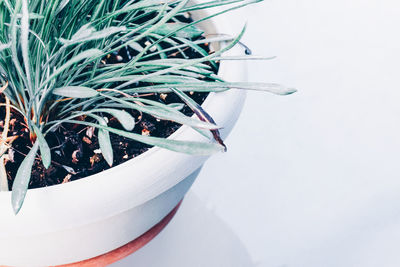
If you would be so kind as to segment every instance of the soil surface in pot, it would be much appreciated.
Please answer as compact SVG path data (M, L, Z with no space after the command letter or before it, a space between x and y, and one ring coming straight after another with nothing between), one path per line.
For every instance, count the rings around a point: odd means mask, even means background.
M35 161L32 172L29 188L39 188L68 182L98 173L110 167L104 159L99 148L97 136L97 131L93 128L79 125L63 124L54 132L47 135L46 139L51 149L52 164L49 169L45 169L39 156ZM8 151L6 169L9 182L10 191L19 166L31 147L32 143L26 124L22 116L15 112L12 112L10 124L9 136L16 137ZM182 125L170 121L160 120L149 115L132 110L126 110L134 116L136 123L133 132L157 137L168 137ZM111 140L114 151L113 167L118 165L143 153L152 147L145 144L110 133ZM104 59L105 63L114 63L121 60L126 61L135 56L136 51L130 48L120 49L117 54L112 54ZM142 97L167 104L176 103L184 104L179 97L172 93L166 94L149 94ZM189 96L200 104L204 101L208 93L189 92ZM104 114L110 127L122 129L118 121L109 115ZM188 47L184 53L191 58L197 58L201 56L194 50ZM170 58L183 58L182 54L176 50L172 50L166 55ZM185 105L180 111L189 116L193 115L192 109ZM0 107L0 118L5 118L5 109ZM190 18L181 16L180 21L185 22L191 22ZM206 44L201 47L210 53L210 47ZM161 47L169 47L169 43L161 43ZM0 131L4 125L4 121L0 121ZM150 40L141 40L143 46ZM2 96L0 102L4 103L4 96ZM152 85L142 83L139 85ZM212 69L217 73L217 68Z

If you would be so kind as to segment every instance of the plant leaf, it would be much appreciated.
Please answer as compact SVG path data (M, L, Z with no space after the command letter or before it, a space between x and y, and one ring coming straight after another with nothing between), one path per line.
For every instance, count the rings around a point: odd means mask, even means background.
M39 145L39 142L35 142L35 143L27 155L24 159L19 167L13 184L11 198L12 206L15 214L18 214L23 204L28 188L29 183L31 176L32 166L33 166L38 149Z
M11 44L11 43L4 44L0 42L0 52L6 49L10 48Z
M87 25L82 26L82 28L75 33L70 40L65 40L67 39L60 38L60 42L67 46L79 43L102 39L106 38L114 34L127 30L128 29L124 26L120 27L111 27L105 28L99 31L96 31L95 28L90 26L90 24L85 24Z
M59 5L55 13L56 14L57 14L63 10L67 5L70 1L71 0L62 0L62 1Z
M179 111L180 110L182 110L185 106L184 104L180 103L170 103L172 104L168 104L168 106L173 108Z
M179 112L175 109L165 106L164 107L158 106L138 105L138 104L107 95L101 94L112 100L123 105L123 107L137 110L151 115L155 117L160 119L169 120L182 124L197 128L212 129L216 129L220 127L212 123L204 122L199 120L185 115ZM130 99L131 100L136 100L140 102L146 99L134 98Z
M201 121L209 122L210 123L215 124L215 122L213 118L197 103L183 92L177 89L173 88L170 89L183 100L191 109ZM210 130L215 140L224 147L226 152L227 147L226 146L221 138L220 133L218 129L212 129L214 130Z
M51 163L51 152L47 142L44 137L40 129L34 124L32 124L32 126L37 137L37 140L39 144L42 161L45 168L48 169Z
M100 93L97 91L91 88L80 86L67 86L65 87L57 88L52 91L53 94L66 97L79 98L88 98L96 96Z
M151 77L147 79L147 78L142 79L142 82L161 84L168 83L184 83L189 82L193 83L198 82L204 82L191 77L176 75L161 75L159 76ZM116 82L129 81L140 77L144 75L126 75L128 76L115 77L97 81L95 82L96 84L101 83L107 83Z
M158 85L139 87L134 88L130 89L125 89L124 92L128 93L132 92L139 93L147 93L151 92L162 93L167 93L172 91L170 87L178 88L182 91L210 92L218 92L225 91L231 89L253 90L258 91L268 92L279 95L289 95L294 93L297 91L296 89L273 83L268 83L234 82L203 82L199 83L190 83Z
M184 38L191 39L201 36L204 32L197 27L193 25L188 26L186 25L188 24L175 22L176 23L166 23L157 28L154 32L156 34L163 35L167 35L172 32L176 32L172 34L172 36Z
M106 130L115 134L141 142L149 145L156 146L167 149L172 151L184 153L192 155L210 155L219 152L224 152L224 147L219 144L215 143L210 143L190 141L184 141L154 137L149 136L145 136L134 133L116 129L93 123L82 121L71 120L67 120L66 122L79 124L96 127L102 129Z
M113 165L113 150L111 142L109 133L108 131L103 129L99 129L98 132L98 139L100 148L102 152L102 154L104 158L110 167ZM96 116L98 121L100 125L107 126L107 122L102 118L98 116Z
M21 47L23 60L25 69L26 77L28 84L29 90L33 91L32 90L31 66L30 62L29 45L29 25L30 27L29 18L28 1L26 0L22 0L22 8L21 29L21 35L20 33L21 40Z
M131 42L127 45L130 47L134 50L139 52L143 51L144 48L138 43L136 42Z
M134 129L135 123L135 119L127 112L123 110L114 109L104 108L101 108L97 109L91 110L91 112L103 112L111 114L112 116L116 118L127 131L131 131Z
M73 65L84 59L93 58L101 56L103 53L101 50L97 49L89 49L84 51L72 58L54 71L48 79L44 82L43 83L39 89L41 89L49 82L59 75L64 71Z

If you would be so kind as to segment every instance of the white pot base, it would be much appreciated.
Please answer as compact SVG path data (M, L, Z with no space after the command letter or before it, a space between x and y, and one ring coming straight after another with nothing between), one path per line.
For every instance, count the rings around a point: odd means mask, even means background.
M158 235L169 223L175 215L178 210L180 206L182 201L180 201L177 206L170 211L164 218L149 230L139 237L123 246L102 255L89 259L74 263L63 265L58 265L53 267L98 267L107 266L124 258L132 254L143 247ZM0 266L1 267L8 267L6 266Z

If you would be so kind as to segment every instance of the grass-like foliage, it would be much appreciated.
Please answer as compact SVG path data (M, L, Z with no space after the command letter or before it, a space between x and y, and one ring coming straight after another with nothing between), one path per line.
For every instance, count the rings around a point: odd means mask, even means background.
M12 205L16 214L20 210L27 190L34 161L39 151L43 164L47 169L51 164L51 154L45 136L62 124L75 123L97 128L100 147L106 161L111 165L113 161L113 153L109 133L118 134L143 143L185 153L205 155L224 150L223 146L217 142L203 143L173 140L141 135L132 132L136 121L126 110L132 109L149 114L159 119L168 120L187 125L200 131L209 130L215 133L219 128L207 114L186 95L184 91L222 91L230 88L261 89L287 95L293 90L262 84L226 83L213 73L212 66L218 60L223 60L223 53L237 44L244 32L244 28L236 37L218 36L199 38L203 33L197 26L198 21L183 23L176 18L191 11L219 6L225 6L221 13L258 1L226 0L212 1L200 4L188 4L188 0L157 1L152 0L0 0L0 84L7 101L3 106L21 114L30 132L32 147L19 168L12 189ZM198 118L185 116L177 107L138 97L142 93L156 93L169 92L178 94L186 104L194 110ZM120 62L106 62L107 57L127 47L136 51L135 56ZM209 53L200 47L202 43L225 42L221 50ZM116 129L108 126L102 114L108 114L116 118L124 128ZM201 57L189 58L185 55L186 47L195 50ZM172 50L179 52L182 58L170 58L166 55ZM0 146L5 142L4 135ZM144 46L142 40L148 40ZM162 42L170 45L161 46Z

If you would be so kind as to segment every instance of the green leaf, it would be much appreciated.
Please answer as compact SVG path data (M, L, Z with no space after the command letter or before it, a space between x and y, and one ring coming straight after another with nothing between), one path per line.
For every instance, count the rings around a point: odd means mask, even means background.
M144 48L138 43L136 42L131 42L127 45L134 50L139 52L143 51Z
M167 35L171 33L171 32L175 32L172 36L184 38L191 39L201 36L204 32L197 27L193 25L188 26L184 23L180 23L176 22L177 23L166 23L155 30L154 33L161 35Z
M22 0L22 8L21 29L21 47L23 60L25 69L26 77L28 84L29 89L32 93L32 88L31 67L30 63L29 42L29 35L30 25L29 20L28 1L26 0Z
M104 108L98 108L100 109L96 109L89 111L92 112L102 112L111 114L112 116L116 118L127 131L131 131L134 129L135 123L135 119L127 112L123 110L114 109Z
M170 103L172 104L168 104L168 106L177 110L182 110L185 106L184 104L180 103Z
M11 43L4 44L0 42L0 52L6 49L10 48L11 44Z
M29 13L29 19L43 19L44 17L45 16L35 13ZM20 18L22 17L22 14L17 14L17 17ZM0 2L1 4L1 0Z
M80 86L67 86L65 87L57 88L52 91L53 94L66 97L79 98L88 98L96 96L100 93L97 91L91 88Z
M39 89L41 89L49 82L55 78L68 68L84 59L93 58L101 56L103 53L101 50L97 49L90 49L85 51L84 51L74 57L55 70L47 80L43 83Z
M70 40L65 40L67 39L60 38L60 42L67 46L79 43L102 39L106 38L114 34L127 30L128 29L124 26L120 27L111 27L105 28L97 32L95 28L90 26L90 24L85 24L87 25L82 26L82 28L75 33Z
M148 86L140 87L129 89L124 90L124 92L129 93L133 92L138 93L147 93L151 92L160 93L167 93L172 91L171 87L177 88L183 91L208 92L220 92L232 89L251 90L267 92L280 95L289 95L298 91L296 89L273 83L262 83L240 82L203 82L201 83L195 83L169 84Z
M218 144L214 143L210 143L190 141L184 141L168 139L141 135L134 133L116 129L93 123L83 121L69 120L65 122L80 124L95 127L106 130L115 134L150 145L159 147L167 149L172 151L184 153L194 155L210 155L219 152L224 152L225 148Z
M56 10L55 14L57 14L63 10L67 5L70 1L71 0L62 0L62 1L58 6L57 10Z
M116 16L122 13L129 13L136 10L145 9L150 7L162 5L164 4L162 1L158 0L141 0L143 1L136 2L132 4L128 4L126 5L122 8L116 11L111 15ZM134 1L130 1L128 2L132 2Z
M170 83L174 84L176 83L199 82L203 82L203 81L195 79L195 78L176 75L162 75L153 77L145 78L141 80L142 82L162 84L166 83ZM117 82L128 81L142 77L144 75L128 75L126 76L116 77L95 81L94 83L98 84L103 83L108 83Z
M100 148L102 152L102 154L104 158L110 167L113 165L113 150L111 142L109 133L108 131L103 129L99 129L98 132L98 139ZM95 116L95 117L98 121L100 125L107 126L107 122L104 119L99 116Z
M32 126L37 137L37 140L39 144L42 161L45 168L48 169L51 163L51 152L47 142L44 137L40 129L34 124L32 124Z
M166 120L170 120L178 123L187 125L192 127L208 129L216 129L220 128L217 125L201 121L191 117L189 117L179 112L175 109L169 107L165 105L164 107L158 106L153 106L139 105L135 103L131 103L131 102L107 95L101 94L106 97L118 103L122 104L123 107L137 110L151 115L157 118ZM145 99L136 98L126 99L128 100L141 101L145 101Z
M39 142L35 142L35 143L27 155L24 159L19 167L13 184L11 198L12 206L15 214L18 214L23 204L28 188L29 183L31 176L32 169L39 146Z
M215 124L214 120L200 105L187 95L181 91L177 89L173 88L170 89L181 98L187 105L196 115L200 120ZM220 144L226 149L226 146L221 138L219 130L215 129L216 130L210 130L213 135L215 140Z

